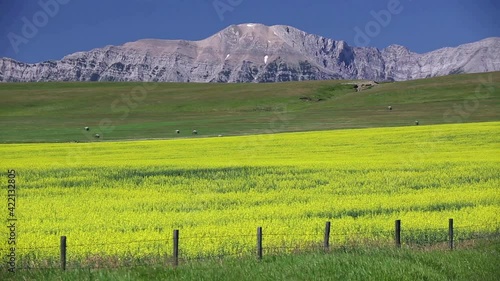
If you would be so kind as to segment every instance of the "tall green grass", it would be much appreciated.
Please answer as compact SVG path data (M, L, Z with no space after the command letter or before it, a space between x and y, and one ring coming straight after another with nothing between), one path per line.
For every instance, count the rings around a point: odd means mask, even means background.
M182 263L176 268L160 263L154 265L96 269L85 268L79 269L70 269L64 272L59 269L43 269L21 270L14 274L5 272L0 272L0 279L5 280L98 280L105 281L128 280L132 281L147 280L215 280L219 281L248 280L267 280L271 281L286 280L412 280L465 280L496 281L500 275L500 243L498 239L482 241L469 247L453 251L437 250L424 250L380 248L370 248L362 247L338 249L328 253L314 252L275 256L265 256L262 261L252 257L242 258L227 258L220 260L205 260Z

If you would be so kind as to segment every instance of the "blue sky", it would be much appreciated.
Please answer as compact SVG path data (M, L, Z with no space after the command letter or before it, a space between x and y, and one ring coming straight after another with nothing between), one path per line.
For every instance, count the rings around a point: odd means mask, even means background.
M146 38L199 40L209 36L232 24L246 23L281 24L290 25L308 32L339 40L345 40L351 45L367 45L382 49L392 44L403 45L420 54L443 47L454 46L487 38L500 36L500 0L328 0L314 1L290 0L286 1L268 0L24 0L0 0L0 57L8 57L25 62L35 62L59 59L70 53L111 45L115 45ZM42 8L41 3L47 3L46 9Z

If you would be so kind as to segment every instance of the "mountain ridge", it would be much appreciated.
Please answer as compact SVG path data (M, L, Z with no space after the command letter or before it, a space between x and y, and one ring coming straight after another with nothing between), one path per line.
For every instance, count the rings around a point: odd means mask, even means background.
M29 64L6 58L0 58L0 82L77 81L145 81L168 82L276 82L310 80L345 79L363 79L381 81L400 81L442 76L452 74L500 71L500 37L492 37L454 47L447 47L421 54L413 52L405 46L393 44L381 50L371 47L351 47L347 42L307 33L294 27L283 25L266 26L261 24L248 23L246 24L232 25L209 37L196 41L181 40L143 39L116 46L111 45L66 55L60 60Z

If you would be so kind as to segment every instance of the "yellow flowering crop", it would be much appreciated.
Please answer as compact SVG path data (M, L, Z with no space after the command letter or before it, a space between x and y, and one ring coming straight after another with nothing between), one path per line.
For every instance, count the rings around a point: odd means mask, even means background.
M418 238L426 237L420 229L432 233L439 239L446 236L447 218L454 218L458 237L464 237L473 232L494 232L500 225L500 134L500 122L485 123L293 133L253 136L147 141L43 144L8 144L0 146L1 171L15 169L17 176L17 192L16 213L18 221L17 256L38 260L58 258L60 235L68 236L68 254L70 259L83 259L93 255L139 257L169 255L172 250L172 231L179 228L181 256L188 258L200 256L247 253L254 251L256 227L263 226L265 248L300 247L322 242L324 222L332 221L332 243L339 243L354 237L361 239L390 239L395 219L402 219L403 231ZM3 227L0 234L6 238L8 229ZM9 248L5 241L1 249Z

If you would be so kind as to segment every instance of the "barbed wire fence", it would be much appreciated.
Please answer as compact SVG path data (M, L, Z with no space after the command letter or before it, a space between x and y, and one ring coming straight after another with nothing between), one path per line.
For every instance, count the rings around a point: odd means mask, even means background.
M37 247L20 247L16 249L26 252L19 260L15 270L33 270L50 269L55 270L106 269L146 267L154 266L159 267L174 267L198 261L229 258L243 258L254 257L261 260L266 256L312 252L333 253L337 250L345 250L361 247L373 248L384 247L407 248L411 249L426 248L444 249L452 250L472 244L479 240L495 238L500 237L500 225L488 225L487 230L477 230L485 229L485 225L463 225L455 226L450 218L448 227L415 228L403 227L400 220L395 220L395 226L393 230L368 231L332 231L330 222L326 222L324 231L286 232L267 232L262 227L258 227L255 233L241 234L229 234L219 235L215 233L196 235L185 235L178 230L173 230L172 235L166 235L164 239L150 239L102 243L92 243L72 244L68 241L66 236L61 236L60 245ZM217 240L221 246L217 252L206 251L203 247L207 241ZM72 251L78 248L87 248L85 257L73 255ZM191 247L199 247L199 251L187 251L183 246L186 242L190 242ZM50 251L51 257L39 258L39 250ZM124 246L128 248L126 252L113 250ZM137 254L145 248L149 248L147 254ZM265 243L270 237L273 243Z

